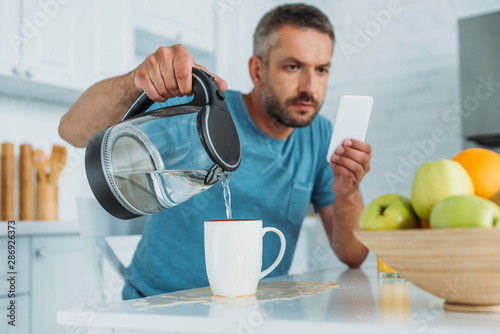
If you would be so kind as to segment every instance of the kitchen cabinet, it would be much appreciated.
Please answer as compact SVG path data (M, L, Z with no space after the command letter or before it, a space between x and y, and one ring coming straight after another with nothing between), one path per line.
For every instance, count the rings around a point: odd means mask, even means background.
M17 273L16 278L16 292L19 294L28 293L30 290L30 274L31 270L30 263L30 241L29 237L17 237L15 240L15 272ZM2 261L2 272L0 272L0 297L6 297L9 284L6 280L7 272L8 238L0 238L0 261Z
M0 323L0 333L11 334L30 333L30 297L26 295L16 295L15 301L16 309L16 313L15 326L9 325L4 315L5 310L9 307L11 299L7 298L0 298L0 308L2 311L2 320Z
M51 94L57 95L58 91L53 89L60 89L59 94L65 94L64 90L83 91L92 84L105 78L125 73L133 69L134 49L133 22L131 0L77 1L0 0L0 61L0 75L2 75L2 92L44 97L47 87L52 87ZM10 91L5 78L16 83L15 91ZM18 45L12 42L14 35L21 41ZM27 92L23 92L25 87L19 86L19 82L26 82ZM58 100L56 95L50 98Z
M95 82L131 71L148 55L155 51L158 47L181 43L186 46L197 62L212 70L216 64L214 60L216 19L214 1L194 0L190 2L150 0L146 1L130 0L47 1L29 0L0 0L0 93L71 103L86 89Z
M55 85L63 85L73 88L79 88L85 80L84 68L88 66L85 59L84 45L79 41L78 34L80 29L84 28L85 22L82 13L82 2L76 1L61 4L57 1L47 2L41 2L34 0L23 0L23 18L22 29L25 40L21 62L22 66L21 71L24 76L37 82Z
M140 1L136 0L135 3L137 15L136 20L136 28L140 30L144 30L156 35L166 38L164 45L174 44L179 43L195 49L202 50L208 52L213 52L214 48L214 37L215 33L214 16L214 6L213 1L201 0L194 0L189 2L153 0Z
M134 63L134 33L132 0L92 0L90 1L85 1L86 8L92 12L91 16L96 18L88 23L91 23L86 26L87 32L82 32L83 38L88 39L86 44L90 45L93 52L91 56L93 60L93 74L92 83L110 77L124 74L134 69L138 64Z
M132 25L130 1L73 1L60 4L56 1L50 2L54 4L50 9L43 8L42 3L36 0L24 0L24 16L36 23L36 18L45 14L47 20L45 24L39 22L39 27L33 38L26 43L24 50L23 61L26 75L36 81L78 89L85 89L93 83L106 77L119 74L131 69L133 52L132 41L132 28L126 28Z
M2 237L0 240L0 258L3 264L1 267L2 271L0 274L0 308L2 311L2 320L0 324L0 333L12 334L16 333L30 333L30 298L29 294L30 288L30 260L29 255L30 245L30 241L29 237L17 237L15 240L15 261L16 283L15 298L9 298L8 293L10 289L10 283L6 280L10 276L7 273L8 238ZM6 322L10 319L6 318L8 308L12 300L15 300L15 327L11 326Z
M20 19L19 8L20 6L19 1L11 0L0 0L0 74L12 75L16 68L15 68L18 64L20 46L17 42L19 39L19 25Z
M51 333L84 333L64 326L57 326L56 321L56 312L67 307L85 306L86 298L85 270L82 243L77 224L72 223L50 222L34 221L36 222L16 222L16 327L7 326L7 321L2 321L0 325L0 333L46 334ZM0 309L5 310L10 301L8 294L6 262L4 262L0 276ZM6 222L0 222L0 261L7 259L7 247L8 243ZM4 311L2 318L6 319Z
M32 318L32 334L52 333L65 332L65 327L56 325L56 312L65 308L83 306L86 298L85 283L85 266L82 248L82 239L78 236L67 236L63 238L58 236L49 236L45 237L33 237L32 242L32 265L33 277L31 301L33 310L38 313Z

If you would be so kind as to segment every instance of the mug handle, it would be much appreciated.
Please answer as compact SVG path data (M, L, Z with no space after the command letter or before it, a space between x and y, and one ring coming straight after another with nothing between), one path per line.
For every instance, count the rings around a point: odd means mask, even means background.
M259 280L265 277L266 276L276 268L281 261L284 255L285 251L286 243L285 238L282 232L279 230L275 228L271 227L267 227L262 229L262 238L268 232L272 232L276 233L279 237L281 242L281 247L278 255L276 259L272 265L268 268L266 270L262 271L260 275Z

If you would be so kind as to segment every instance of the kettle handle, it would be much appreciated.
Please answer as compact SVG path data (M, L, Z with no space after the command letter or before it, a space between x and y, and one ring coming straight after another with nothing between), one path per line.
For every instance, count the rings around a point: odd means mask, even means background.
M208 74L204 70L192 67L192 74L193 78L192 83L192 88L194 95L194 99L188 103L179 105L177 106L197 106L202 107L209 104L217 103L224 100L224 96L222 92L215 81L214 77ZM124 121L130 118L146 111L154 104L154 101L149 98L143 90L127 110L120 121Z

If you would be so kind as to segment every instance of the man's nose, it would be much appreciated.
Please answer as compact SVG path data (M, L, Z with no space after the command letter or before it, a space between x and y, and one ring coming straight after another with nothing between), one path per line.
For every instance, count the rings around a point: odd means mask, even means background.
M315 88L316 82L314 72L313 70L307 70L302 73L300 80L299 87L300 93L306 93L311 96L313 96L316 92L316 86Z

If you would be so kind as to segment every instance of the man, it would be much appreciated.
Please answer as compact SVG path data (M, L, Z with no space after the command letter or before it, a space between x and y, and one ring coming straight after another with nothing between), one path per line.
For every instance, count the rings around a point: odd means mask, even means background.
M242 164L234 173L230 185L233 202L233 218L261 218L266 226L275 226L283 232L287 241L285 256L272 275L286 274L290 266L300 228L310 201L318 211L333 249L340 260L351 267L359 267L366 257L368 250L353 236L363 205L358 185L370 168L371 148L367 143L347 139L331 158L329 165L325 160L332 130L330 122L317 115L325 97L334 42L333 28L325 15L315 7L301 4L279 6L266 14L261 20L254 34L254 53L249 62L249 70L254 86L252 91L245 95L235 91L226 91L226 101L237 126L242 145ZM208 285L205 269L203 245L203 220L225 218L225 211L221 186L217 184L186 202L151 216L130 266L127 270L123 298L128 299ZM179 97L191 94L191 67L205 68L194 63L192 57L182 45L160 48L131 73L102 81L89 88L62 118L59 130L61 137L73 145L84 147L93 134L117 122L141 90L157 103L151 109L179 103ZM268 267L274 260L279 249L279 242L271 237L265 237L263 267ZM217 84L225 91L227 83L215 75Z

